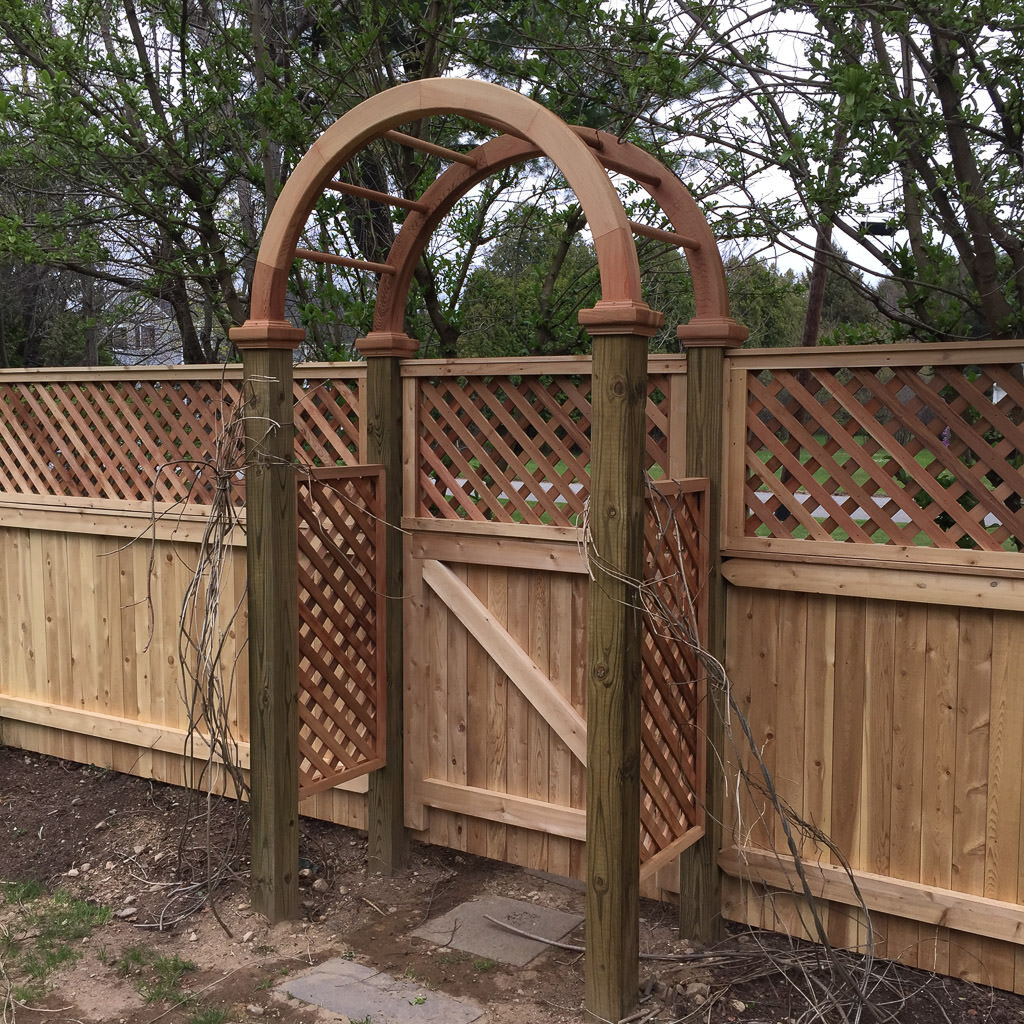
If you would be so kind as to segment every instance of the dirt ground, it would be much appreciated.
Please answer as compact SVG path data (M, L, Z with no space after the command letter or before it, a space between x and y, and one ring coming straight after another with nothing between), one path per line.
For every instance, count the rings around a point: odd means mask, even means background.
M364 834L306 819L302 824L302 921L271 927L248 906L244 809L220 801L209 819L201 807L187 842L180 841L189 803L180 789L20 751L0 747L0 882L40 882L49 894L64 893L111 909L110 920L73 944L75 957L47 977L48 992L30 1002L20 1000L11 940L34 941L11 885L0 887L0 1017L3 1024L248 1024L268 1019L287 1024L346 1020L276 993L279 981L334 956L343 956L485 1007L481 1024L571 1024L583 1020L583 963L579 951L552 948L525 967L509 967L410 937L415 927L478 894L502 895L582 914L583 894L580 885L447 850L414 844L408 868L395 879L367 874ZM816 983L815 1010L799 994L809 975L794 966L815 963L819 980L829 975L817 956L764 936L738 931L716 952L697 949L675 937L673 907L647 902L642 906L641 943L645 954L660 954L670 959L645 959L640 967L643 1001L636 1021L774 1024L843 1020L840 1010L826 1008ZM946 1021L1024 1022L1024 999L890 965L880 969L871 1008L857 1019L917 1024ZM181 978L182 1006L153 992L150 964L173 962L194 964ZM208 852L228 852L231 870L217 890L214 913L204 902ZM582 928L568 941L582 945Z

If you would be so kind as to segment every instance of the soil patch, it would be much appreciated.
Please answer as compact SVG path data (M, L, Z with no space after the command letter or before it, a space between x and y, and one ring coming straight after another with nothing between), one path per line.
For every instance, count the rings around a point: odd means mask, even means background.
M584 907L581 885L437 847L413 844L408 868L393 879L367 873L365 834L304 818L300 853L303 920L271 927L248 905L246 809L220 800L181 843L187 795L177 788L8 748L0 748L0 882L40 883L48 899L55 894L110 908L110 920L73 944L74 957L49 973L45 993L19 1001L4 942L20 933L27 911L9 894L0 906L0 1004L3 1020L31 1024L245 1024L268 1019L293 1024L341 1019L275 992L281 980L338 955L486 1007L481 1024L574 1024L583 1020L583 963L579 951L552 947L521 968L413 937L415 929L473 897L501 896L581 915ZM841 1019L826 1010L812 1017L799 997L800 968L786 978L771 962L775 953L798 965L791 947L775 937L737 931L715 960L675 936L675 910L665 904L643 903L641 933L643 952L676 959L643 961L644 1024L679 1022L774 1024ZM1024 1023L1024 999L893 965L879 965L879 1003L911 996L889 1019L908 1024L951 1022ZM218 890L215 909L191 910L203 900L209 853L229 852L230 868ZM156 970L187 963L170 998L153 980ZM582 946L582 926L566 942Z

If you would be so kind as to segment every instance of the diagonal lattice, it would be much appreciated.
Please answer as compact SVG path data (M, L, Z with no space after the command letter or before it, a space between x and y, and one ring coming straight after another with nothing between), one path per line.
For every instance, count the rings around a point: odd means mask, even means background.
M418 515L450 519L560 525L577 525L588 496L591 422L590 379L587 375L518 375L420 378L417 415ZM666 473L668 421L665 382L655 374L649 378L647 465Z
M684 641L680 622L701 638L706 628L707 529L706 524L706 480L654 483L649 492L645 525L645 600L641 726L641 864L670 846L690 829L702 825L703 765L703 674L692 645Z
M746 473L744 492L747 536L1017 551L1024 541L1024 518L1022 512L1024 445L1024 390L1018 366L978 366L855 367L789 371L777 369L748 374Z
M381 766L384 762L384 695L383 646L378 642L384 615L384 550L381 505L383 497L383 472L375 467L318 469L300 476L298 485L300 796L306 796Z
M81 371L54 371L49 379L0 380L0 491L147 502L209 502L216 484L211 467L233 418L245 414L240 380L215 369L204 379L203 371L190 368L197 376L186 379L175 368L161 368L166 380L132 371L104 368L100 375L84 376ZM301 465L328 466L359 461L359 378L332 377L322 368L295 380L296 456ZM237 465L241 484L244 456L230 443L221 455ZM237 488L236 502L244 501L243 488Z

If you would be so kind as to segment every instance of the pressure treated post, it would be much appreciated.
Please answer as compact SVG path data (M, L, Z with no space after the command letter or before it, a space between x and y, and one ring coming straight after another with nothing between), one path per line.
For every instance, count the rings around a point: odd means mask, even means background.
M640 723L641 639L642 620L636 583L642 576L648 338L661 316L644 307L600 302L595 309L582 311L579 317L593 336L591 489L589 509L591 581L588 588L587 703L587 866L585 959L586 1011L591 1019L617 1022L635 1008L638 998L639 960Z
M251 895L253 908L273 923L298 916L298 681L297 543L292 378L293 351L305 332L283 322L249 323L230 332L243 357L243 410L246 426L246 522L248 585L248 631L250 723Z
M366 392L363 403L367 441L366 461L385 466L384 518L387 525L385 547L386 610L383 636L377 640L385 645L386 703L384 710L386 737L385 766L369 775L368 804L368 870L390 875L406 864L407 842L404 824L403 629L403 546L400 525L402 513L402 405L401 358L413 355L419 343L403 334L372 332L358 342L359 349L367 358Z
M686 475L709 478L708 511L708 629L707 650L724 665L726 612L724 581L721 574L721 512L724 454L723 423L725 386L724 375L726 349L743 343L748 330L730 319L694 320L676 330L687 349ZM680 856L680 935L709 943L722 937L721 896L721 877L717 859L722 843L722 823L725 795L724 762L726 699L723 690L708 680L705 714L706 792L704 798L704 836Z

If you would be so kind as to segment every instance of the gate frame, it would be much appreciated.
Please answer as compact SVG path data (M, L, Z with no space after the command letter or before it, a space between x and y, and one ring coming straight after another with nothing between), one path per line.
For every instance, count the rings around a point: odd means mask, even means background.
M401 358L414 355L419 343L402 332L399 317L421 247L454 201L499 167L542 154L555 164L577 196L593 234L601 281L601 299L578 317L593 339L591 495L590 533L596 553L588 596L588 687L586 1011L598 1020L620 1020L636 1007L639 972L639 776L641 619L632 590L642 574L644 501L642 488L648 339L664 321L643 299L633 233L637 229L683 248L693 277L697 314L678 336L718 350L741 343L748 332L730 318L723 266L711 230L682 183L653 157L610 136L574 128L531 99L491 83L454 79L428 79L391 88L357 105L323 133L291 173L266 224L253 279L249 320L229 333L241 353L250 414L247 419L249 575L254 907L275 922L297 913L297 708L296 509L291 408L292 353L306 333L284 318L289 271L296 256L354 265L384 276L387 298L370 334L357 344L367 359L367 459L386 467L385 521L394 527L401 519ZM384 265L297 250L298 239L314 204L341 167L368 143L381 136L440 156L453 164L416 204ZM388 764L370 775L368 818L371 866L391 872L404 863L402 720L402 616L395 600L386 623ZM503 133L467 154L444 149L393 129L436 113L459 114ZM605 167L631 175L657 199L676 231L637 227L628 220ZM387 594L402 594L400 533L388 530ZM703 863L712 865L719 843L704 841ZM712 804L708 820L719 821L721 812ZM720 450L720 431L707 442ZM719 505L717 487L711 494L712 511Z

